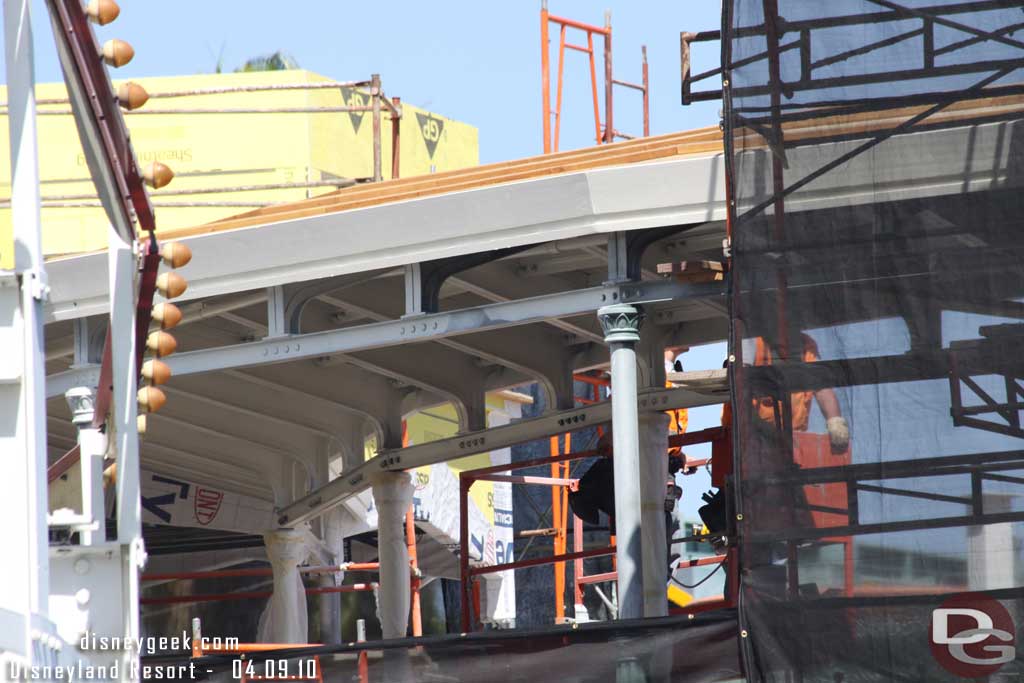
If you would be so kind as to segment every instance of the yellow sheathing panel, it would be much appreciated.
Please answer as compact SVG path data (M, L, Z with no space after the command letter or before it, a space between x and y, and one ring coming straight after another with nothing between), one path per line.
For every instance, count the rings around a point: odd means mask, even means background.
M457 415L454 407L450 403L417 413L407 418L407 432L410 445L421 444L454 436L458 433ZM471 487L469 495L483 513L489 524L494 524L494 482L478 481ZM452 460L446 463L457 476L462 471L487 467L492 465L490 453L480 453ZM504 409L504 399L488 393L487 400L487 410ZM413 470L413 476L420 480L424 477L429 477L430 467L423 467Z
M474 127L404 103L402 107L403 116L400 122L400 177L414 176L474 166L479 163L478 130ZM310 116L310 144L313 166L321 171L342 177L369 178L373 175L372 151L373 133L373 117L371 112L351 112L338 114ZM332 90L309 90L310 106L323 107L349 106L353 107L372 106L368 88L343 88L340 92ZM381 129L382 177L392 179L392 123L390 113L382 106ZM329 80L315 76L313 80Z
M178 195L181 190L276 184L338 178L363 178L372 176L372 114L318 113L127 114L126 118L140 165L157 159L174 170L176 179L164 190L151 192L160 231L204 224L246 211L247 206L195 207L167 206L193 202L293 202L329 192L333 187L304 188ZM97 203L71 115L44 115L39 117L39 151L43 198L86 194L88 199L65 199L65 203ZM402 126L401 175L408 176L461 168L479 163L476 128L437 116L441 137L431 159L417 122L420 110L405 104L406 118ZM343 106L342 91L330 89L253 92L151 99L142 110L334 107ZM44 253L51 255L103 249L106 245L105 217L100 207L44 207L43 212ZM303 70L270 72L217 74L135 79L151 93L242 86L324 82L331 79ZM391 177L391 118L385 108L382 115L382 164L385 178ZM41 100L67 97L63 84L39 84L36 96ZM0 195L7 199L10 192L9 163L0 168ZM0 209L0 243L10 232L10 209ZM346 88L349 101L362 97L369 105L369 96ZM67 110L68 104L42 105L40 111ZM9 158L8 138L0 135L0 152ZM6 115L0 115L0 125L7 127ZM0 86L0 98L6 100L6 90Z
M456 411L451 404L445 404L411 414L406 420L406 431L409 445L422 444L455 436L458 432L458 420ZM488 524L494 524L494 483L487 481L477 481L470 491L470 496L484 514ZM445 462L456 475L465 470L484 468L492 465L490 453L480 453ZM487 393L486 402L488 414L493 410L506 410L506 392ZM416 486L423 485L429 480L430 466L413 469L412 473ZM364 450L364 460L370 460L378 454L378 448L374 438L367 440Z

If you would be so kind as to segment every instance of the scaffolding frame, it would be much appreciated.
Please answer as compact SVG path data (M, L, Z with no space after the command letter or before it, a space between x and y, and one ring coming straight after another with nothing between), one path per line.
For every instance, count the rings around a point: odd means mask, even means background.
M479 595L475 577L486 574L521 568L551 564L557 564L562 567L564 577L564 562L615 554L615 545L568 553L556 551L555 555L486 566L470 567L469 543L468 495L471 487L476 481L488 481L518 484L560 487L576 487L579 479L556 477L523 476L505 473L512 471L550 464L554 465L564 462L594 457L606 457L607 453L595 449L533 459L461 472L459 476L460 488L460 587L462 630L466 632L472 630L473 623L470 612L471 601L479 619ZM562 598L564 612L564 594Z
M936 58L958 53L983 41L992 41L1024 51L1024 43L1011 37L1024 23L1011 24L994 33L956 21L955 16L1009 7L1005 0L975 0L915 8L890 0L868 0L880 10L819 19L789 21L779 14L778 0L763 0L765 22L735 29L729 39L764 37L765 49L733 62L730 41L723 43L721 66L696 74L691 74L691 44L723 40L722 30L680 33L682 105L722 99L724 105L728 220L730 236L733 222L774 208L774 239L782 240L785 220L785 198L818 178L894 136L935 124L927 120L955 102L1024 92L1024 84L991 85L1021 66L1022 58L978 61L966 57L955 64L936 65ZM806 484L841 483L846 486L848 510L810 506L813 513L842 513L848 515L848 524L839 528L817 527L812 531L788 530L791 536L844 545L844 596L854 596L852 538L858 534L959 525L955 519L871 525L867 532L858 521L857 490L971 505L975 518L981 515L980 482L1003 465L982 466L972 473L972 495L969 499L897 489L859 482L860 465L808 469L798 479ZM946 362L930 357L948 368L953 423L1018 437L1022 434L1016 412L1024 392L1012 367L1003 372L1007 400L996 400L970 378L973 368L970 350L978 341L953 344ZM899 115L902 120L875 132L859 132L856 137L865 141L800 178L787 182L784 176L786 149L853 138L848 131L786 141L784 124L889 109L898 104L916 106L919 110ZM733 144L730 127L736 125L762 138L772 153L772 190L767 198L739 214L731 189ZM785 103L797 93L884 83L908 82L938 76L984 74L982 80L962 89L859 99L855 102L824 98L809 102ZM920 37L922 66L893 71L821 78L814 71ZM815 61L811 49L821 30L842 26L856 26L916 21L921 25ZM754 372L751 390L759 388L778 401L782 431L792 451L791 411L787 391L780 391L773 381ZM776 281L777 345L781 357L787 357L791 330L787 320L785 275L780 265ZM768 84L742 87L732 83L732 69L766 61ZM807 385L819 388L847 384L831 369L832 363L818 361L816 377L806 377ZM787 82L781 75L781 55L795 50L800 56L800 76ZM787 540L790 594L798 594L799 585L796 541ZM939 47L935 46L935 27L955 29L970 36ZM733 98L768 97L766 105L734 107ZM720 77L722 87L694 92L693 84ZM981 400L982 405L964 406L964 387ZM972 120L993 122L1009 115L1000 113L972 116ZM977 418L991 412L1004 418L1006 425ZM993 337L980 343L998 343L1005 330L988 329ZM877 475L904 476L889 468L905 463L894 462ZM739 340L733 340L737 363L741 363ZM882 372L889 381L896 381L898 373ZM732 393L744 396L737 380ZM766 483L747 481L745 486ZM953 472L943 465L941 473ZM796 36L783 43L786 35Z
M583 604L584 586L616 581L615 561L616 537L611 534L608 547L585 549L583 543L583 521L569 510L568 491L577 490L579 479L571 477L570 463L575 460L597 457L612 457L611 451L596 448L573 453L571 449L571 432L549 436L550 456L460 472L460 587L462 631L468 632L479 622L480 612L479 586L474 577L486 574L548 564L553 565L555 623L566 623L565 608L565 563L572 561L574 584L573 592L574 604ZM523 532L523 536L552 536L554 544L552 555L489 566L470 567L469 548L468 497L470 488L477 480L552 487L552 527ZM726 438L725 427L714 427L696 432L668 435L668 449L701 443L710 443ZM686 568L725 563L729 584L736 585L738 566L735 545L724 554L683 561L677 566ZM695 614L707 610L735 607L735 596L697 600L684 607L670 607L670 614ZM585 405L599 402L601 387L610 387L610 379L585 373L575 373L573 380L593 387L593 398L577 396L575 400ZM584 559L612 555L613 571L589 575L585 573ZM546 465L551 467L551 477L506 474L511 471ZM712 458L687 460L685 474L690 474L712 463ZM703 534L672 539L673 543L692 541L708 541L719 534ZM567 553L567 534L570 515L572 519L573 551ZM612 612L616 607L599 590L599 595Z
M549 14L546 0L542 0L541 17L541 45L543 121L543 150L545 154L559 151L565 55L566 49L580 52L588 56L596 144L607 144L619 139L633 139L637 137L615 130L613 117L614 85L638 91L642 94L642 137L650 136L649 111L649 78L646 45L641 46L641 84L614 79L612 65L612 31L610 10L605 12L605 23L603 27ZM552 23L559 27L559 40L557 68L556 102L552 109L550 86L551 76L549 31ZM603 77L604 120L602 124L594 40L595 34L603 39ZM567 32L569 28L586 33L586 46L566 42Z

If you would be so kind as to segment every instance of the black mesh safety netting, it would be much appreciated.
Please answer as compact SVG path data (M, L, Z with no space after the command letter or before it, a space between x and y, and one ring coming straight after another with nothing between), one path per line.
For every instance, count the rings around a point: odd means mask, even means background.
M1020 555L1024 513L1024 45L1024 2L1000 0L724 0L724 108L731 215L736 515L741 557L739 607L744 655L752 681L1010 680L1024 674L1016 628L1024 624L1024 564Z
M178 671L197 680L234 681L265 676L298 676L305 680L318 671L324 682L399 683L434 681L449 683L534 683L553 681L568 683L651 683L655 682L708 683L740 680L736 614L733 609L695 616L593 623L531 630L497 631L339 645L252 653L244 661L237 656L211 655L195 659L170 655L142 657L149 680L172 678Z

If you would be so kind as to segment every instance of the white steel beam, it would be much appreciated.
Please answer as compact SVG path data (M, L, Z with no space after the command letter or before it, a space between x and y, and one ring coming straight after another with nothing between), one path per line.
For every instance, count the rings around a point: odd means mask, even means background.
M270 453L264 446L258 449L247 448L231 437L212 430L193 427L179 420L164 418L153 419L147 430L146 452L152 447L192 454L201 458L210 466L215 468L241 466L248 468L251 473L262 478L268 488L273 492L276 504L283 505L292 500L290 492L278 479L284 463L289 468L294 462L276 453ZM187 429L180 429L183 424Z
M146 470L174 470L165 473L191 477L242 493L252 494L257 491L257 496L270 501L274 500L272 482L250 465L243 462L231 462L215 460L206 456L188 451L159 444L144 442L142 448Z
M310 411L311 416L322 407L337 410L338 414L335 422L340 421L344 415L365 420L372 425L377 434L378 439L382 441L384 437L381 426L375 416L371 413L330 397L319 394L310 393L307 387L285 383L238 370L227 370L217 376L228 377L251 386L257 387L261 390L256 392L286 401L296 405L308 404L313 406Z
M171 397L177 396L209 407L216 410L222 410L278 426L287 430L294 429L310 435L330 438L334 436L330 431L282 418L276 413L270 413L256 410L219 399L214 399L197 393L184 390L176 386L167 385L160 388Z
M0 365L0 473L5 489L0 499L0 517L5 521L0 536L5 555L4 577L0 584L0 660L7 651L25 663L39 665L53 658L53 625L47 620L50 585L47 526L47 460L44 349L42 307L46 285L41 235L33 45L30 4L27 0L3 0L3 10L10 149L12 239L0 242L0 262L13 270L0 270L0 345L3 349Z
M603 401L585 407L546 414L539 417L406 448L385 451L358 467L308 494L280 511L278 522L283 526L293 527L318 516L368 487L371 474L381 471L402 471L468 456L609 422L611 418L611 401ZM638 408L641 412L656 411L721 403L728 396L725 369L714 375L720 382L709 382L698 390L686 388L655 389L639 392Z
M99 380L100 365L88 365L87 366L75 367L59 373L55 373L46 377L45 382L46 398L63 397L66 391L72 388L82 386L97 387Z
M435 344L449 347L469 356L482 359L510 369L540 382L548 400L548 405L564 408L572 406L572 372L574 368L585 367L591 363L590 357L599 353L606 357L597 362L606 362L607 353L603 345L579 345L571 349L557 333L546 326L530 325L489 331L476 332L456 338L439 339ZM374 301L376 305L372 310L363 305L357 305L334 296L320 298L324 303L345 310L357 311L362 316L375 321L387 321L396 317L394 309L388 310L379 305L387 301L384 296L376 296L365 290L359 294L361 299ZM421 345L414 353L423 363L427 362L420 354Z
M154 423L163 422L174 427L176 430L196 433L210 439L219 439L223 440L231 453L236 454L236 458L252 457L258 454L265 454L269 457L274 457L290 461L303 467L308 477L312 478L314 474L313 464L298 451L294 452L284 449L277 445L271 445L263 441L257 441L235 433L240 430L235 427L226 432L223 428L214 428L200 424L196 421L194 413L188 419L172 415L170 410L163 410L158 414L150 416Z
M716 298L723 296L724 290L721 283L692 284L664 281L603 286L513 301L491 304L463 310L419 316L414 319L390 321L301 335L296 335L180 354L167 360L174 374L180 375L285 362L295 360L447 338L479 330L497 329L568 316L585 314L612 303L648 303L683 298L707 297Z
M384 376L410 386L416 386L449 400L455 405L463 429L479 429L485 426L484 392L488 376L465 355L436 345L424 344L407 351L403 350L382 349L365 351L355 354L336 354L329 357L319 357L316 362L321 367L336 367L341 364L347 364L375 374Z
M509 263L496 263L486 268L460 273L448 279L449 284L476 295L488 301L498 303L526 297L539 296L549 291L573 288L572 284L561 277L548 276L528 279L519 277ZM572 322L558 319L545 321L552 326L574 335L582 341L588 341L603 344L603 335ZM509 287L509 283L515 283L514 289Z

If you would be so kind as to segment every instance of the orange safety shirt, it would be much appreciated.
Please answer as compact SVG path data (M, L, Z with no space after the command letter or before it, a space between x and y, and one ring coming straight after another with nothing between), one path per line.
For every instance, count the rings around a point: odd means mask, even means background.
M802 432L807 430L814 393L812 390L791 393L791 406L793 430ZM764 397L754 400L754 406L760 418L768 422L775 422L775 404L772 397ZM758 366L771 365L773 356L769 346L761 336L756 339L756 350L754 364ZM803 349L802 362L813 362L819 359L817 344L809 335L802 334Z
M671 434L682 434L687 431L688 423L688 412L686 408L672 410L666 411L670 418L670 424L669 428ZM671 388L675 386L672 382L666 381L666 388Z

